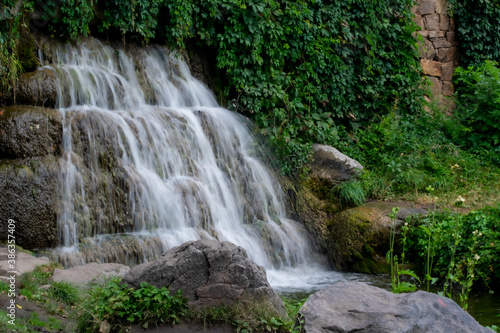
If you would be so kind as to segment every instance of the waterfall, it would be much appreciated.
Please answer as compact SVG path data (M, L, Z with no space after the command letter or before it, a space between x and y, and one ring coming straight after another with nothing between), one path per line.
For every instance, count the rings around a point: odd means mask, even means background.
M61 159L60 204L58 218L59 248L51 255L68 266L94 261L135 264L153 259L168 249L189 240L212 238L232 242L246 249L251 259L268 269L278 269L310 263L312 252L298 223L287 218L283 206L279 185L266 165L270 161L253 134L251 123L246 118L219 107L211 92L200 82L193 78L186 63L180 54L158 46L135 48L125 51L119 47L113 48L93 39L85 39L78 46L52 45L50 52L42 57L45 66L53 70L58 78L58 108L63 118L63 155Z

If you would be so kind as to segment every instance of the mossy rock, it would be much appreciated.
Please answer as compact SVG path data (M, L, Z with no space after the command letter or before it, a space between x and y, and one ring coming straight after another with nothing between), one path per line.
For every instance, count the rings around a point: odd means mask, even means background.
M401 214L398 214L396 218L396 225L400 226L408 215L412 214L425 213L425 211L421 209L413 207L408 203L400 202L392 203L373 201L362 206L349 209L336 214L333 218L328 221L328 252L337 267L347 270L362 273L374 274L387 273L389 269L385 256L389 249L391 219L389 215L392 211L392 207L400 207Z

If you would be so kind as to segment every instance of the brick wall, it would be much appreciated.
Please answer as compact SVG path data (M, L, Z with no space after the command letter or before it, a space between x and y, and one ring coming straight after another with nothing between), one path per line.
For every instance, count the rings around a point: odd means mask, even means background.
M420 54L420 63L424 74L432 83L431 88L434 96L450 96L455 91L451 82L454 70L458 65L458 53L454 19L448 15L448 4L447 0L417 0L418 5L414 9L416 23L421 27L419 33L424 39L419 48Z

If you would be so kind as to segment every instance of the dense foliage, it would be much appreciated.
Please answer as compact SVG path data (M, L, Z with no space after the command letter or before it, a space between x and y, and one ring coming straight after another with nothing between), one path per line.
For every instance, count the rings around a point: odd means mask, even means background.
M469 148L476 153L488 156L499 165L500 163L500 69L497 64L491 61L487 61L480 65L468 67L468 69L458 68L455 73L455 81L457 85L457 89L456 93L457 97L458 107L455 113L458 120L462 123L463 127L455 135L455 139L464 146Z
M440 278L443 282L447 279L454 283L460 284L464 280L469 278L483 286L496 289L500 280L500 231L500 226L498 222L500 218L500 206L496 206L473 211L466 215L449 212L434 212L417 223L410 231L409 251L415 255L418 262L423 264L427 259L428 248L430 247L434 257L432 276ZM467 269L472 266L472 274L468 274Z
M479 64L487 60L500 61L500 1L496 0L450 0L450 2L457 25L458 39L460 40L461 56L460 60L462 66L467 66L475 64Z
M227 73L228 84L225 91L230 107L253 116L260 128L277 143L278 153L285 162L283 170L289 172L303 164L307 160L311 142L336 144L345 124L354 128L380 114L385 114L396 108L410 113L420 108L420 80L413 33L415 29L410 11L414 1L374 1L354 0L339 2L305 1L207 1L200 4L189 0L169 3L170 22L167 33L172 44L182 48L188 39L194 38L207 45L214 45L217 51L217 67Z
M490 200L495 200L496 186L500 180L499 170L486 160L479 159L473 154L462 150L454 141L451 134L460 132L463 127L459 122L440 111L438 107L433 107L432 112L414 115L390 113L379 121L355 131L350 140L344 140L340 142L345 152L365 166L366 171L361 179L364 189L368 196L383 199L395 199L403 196L407 199L416 200L422 195L437 195L441 197L448 194L453 201L458 195L467 193L468 204L484 203L485 198L475 195L476 191L483 195L487 194L487 189L492 186ZM429 188L436 192L429 193Z
M335 144L353 128L396 109L406 113L414 113L420 109L422 95L414 35L416 27L412 20L411 8L416 4L411 0L352 0L339 2L271 0L243 1L239 0L209 1L178 0L132 1L116 0L103 2L84 0L50 0L31 2L47 21L50 32L58 37L73 39L91 32L120 32L125 45L126 39L166 41L173 47L182 48L194 44L215 50L217 67L225 74L225 98L229 107L254 118L261 129L276 145L285 172L292 172L308 160L312 142Z
M22 69L18 50L24 14L32 10L32 2L20 0L7 0L0 3L0 104L5 99L5 95L11 92L14 85L17 80L18 76ZM15 95L12 97L15 99Z

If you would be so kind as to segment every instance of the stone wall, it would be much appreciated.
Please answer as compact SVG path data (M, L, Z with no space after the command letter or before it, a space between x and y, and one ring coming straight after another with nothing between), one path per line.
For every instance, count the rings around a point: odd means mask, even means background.
M423 42L420 46L420 63L424 74L432 83L431 89L434 96L450 96L455 91L451 82L454 70L458 65L458 56L457 43L455 29L455 20L448 15L448 4L447 0L417 0L417 7L414 8L416 22L422 29L418 32L423 38Z

